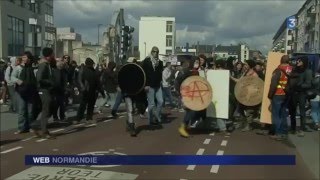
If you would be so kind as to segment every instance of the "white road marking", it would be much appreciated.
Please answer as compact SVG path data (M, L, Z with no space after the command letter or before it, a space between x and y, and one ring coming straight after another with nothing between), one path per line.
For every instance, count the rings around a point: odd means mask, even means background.
M205 144L209 144L211 140L212 139L204 139L206 140L202 143Z
M203 154L205 150L206 149L201 148L197 151L196 155L203 155Z
M188 180L186 179L179 179L182 180Z
M114 149L109 149L110 152L114 152L116 150Z
M30 140L34 138L36 138L36 136L32 136L32 137L27 138L20 141L26 141Z
M17 146L19 147L12 148L1 152L1 154L5 154L10 152L23 148L21 146Z
M228 141L227 140L223 140L221 143L221 146L226 146Z
M210 173L214 173L217 174L219 170L219 167L221 166L217 165L213 165L211 168ZM218 150L217 155L223 155L224 153L224 151L220 150Z
M48 140L46 139L40 139L35 142L42 142Z
M55 150L55 152L60 150L58 149L53 149L54 152Z
M208 135L213 136L215 135L215 133L211 133Z
M203 154L205 150L206 149L201 148L197 151L196 155L203 155ZM187 168L187 170L192 170L193 171L195 169L196 165L188 165Z
M85 126L86 127L90 127L97 126L97 124L92 124Z
M113 120L107 119L109 120L105 120L104 122L109 122Z
M170 152L165 152L165 154L173 154Z
M56 133L57 132L64 131L64 129L59 129L51 131L51 133Z
M229 138L231 136L226 136L228 135L224 136L224 137Z

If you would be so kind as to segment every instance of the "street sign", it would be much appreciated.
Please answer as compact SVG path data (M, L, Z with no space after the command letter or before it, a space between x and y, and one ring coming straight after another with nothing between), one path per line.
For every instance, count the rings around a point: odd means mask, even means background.
M114 180L119 179L133 180L137 178L139 176L135 174L122 173L109 171L94 170L86 169L75 168L63 167L44 167L40 166L38 167L34 166L8 178L7 179L7 180L28 179L41 180L48 179L65 180L69 179L86 180L105 180L110 179Z
M297 20L295 16L290 16L292 17L288 17L287 20L287 28L291 30L294 29L295 29L297 22Z

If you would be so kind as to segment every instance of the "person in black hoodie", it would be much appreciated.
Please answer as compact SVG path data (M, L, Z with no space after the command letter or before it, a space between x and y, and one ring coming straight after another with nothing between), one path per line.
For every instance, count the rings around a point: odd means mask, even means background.
M51 65L55 60L54 56L53 49L45 47L42 51L43 56L44 56L40 63L38 67L38 70L36 75L38 88L42 104L42 109L41 114L39 118L33 125L33 128L35 131L36 136L38 133L39 128L41 127L41 132L42 137L48 139L52 139L54 138L49 132L47 128L48 120L49 119L51 115L52 95L54 85L53 74L52 70Z
M98 91L102 94L103 98L105 98L105 95L103 90L101 86L99 75L95 69L94 68L94 62L91 58L87 58L85 62L85 67L80 71L79 78L80 90L82 93L82 97L81 101L80 106L77 113L77 120L72 122L74 123L72 124L78 124L81 119L83 119L85 109L87 109L87 115L86 120L87 122L95 124L96 122L97 121L93 121L93 115L94 107Z
M64 62L62 61L57 61L56 64L55 68L53 68L54 83L54 87L53 94L54 94L53 99L54 99L53 104L53 117L55 121L61 121L65 120L65 100L67 81L67 74L64 68ZM58 116L58 109L59 111L59 119Z
M162 76L162 72L164 68L163 66L163 62L159 60L159 51L158 47L153 46L151 53L151 56L147 57L143 62L142 67L146 75L146 82L145 91L147 92L148 106L148 116L149 124L152 125L157 125L162 122L161 117L161 113L163 102L163 96L161 86ZM153 120L153 116L157 117L158 122L154 122ZM156 100L157 104L156 106L155 102Z
M307 101L306 91L311 88L312 76L312 72L308 67L308 59L307 55L302 57L298 58L296 66L292 73L289 84L291 90L290 97L289 110L291 122L291 133L295 134L296 132L296 117L297 107L299 103L300 119L300 129L298 132L298 136L303 137L304 135L305 134L301 131L310 132L310 131L306 126L306 99Z

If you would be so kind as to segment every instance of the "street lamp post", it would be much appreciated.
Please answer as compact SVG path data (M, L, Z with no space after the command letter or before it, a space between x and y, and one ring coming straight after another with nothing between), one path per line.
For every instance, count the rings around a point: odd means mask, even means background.
M145 48L145 58L146 56L146 42L144 42Z
M98 24L98 45L100 45L100 30L99 32L100 26L102 26L102 24Z

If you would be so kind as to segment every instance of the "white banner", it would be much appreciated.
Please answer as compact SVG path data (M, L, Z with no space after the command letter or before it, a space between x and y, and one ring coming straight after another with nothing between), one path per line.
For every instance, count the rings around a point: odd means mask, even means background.
M212 88L212 92L213 96L212 97L212 101L211 105L207 108L207 117L218 118L224 119L228 119L229 117L229 81L230 75L228 70L208 70L207 73L207 80L210 84Z

